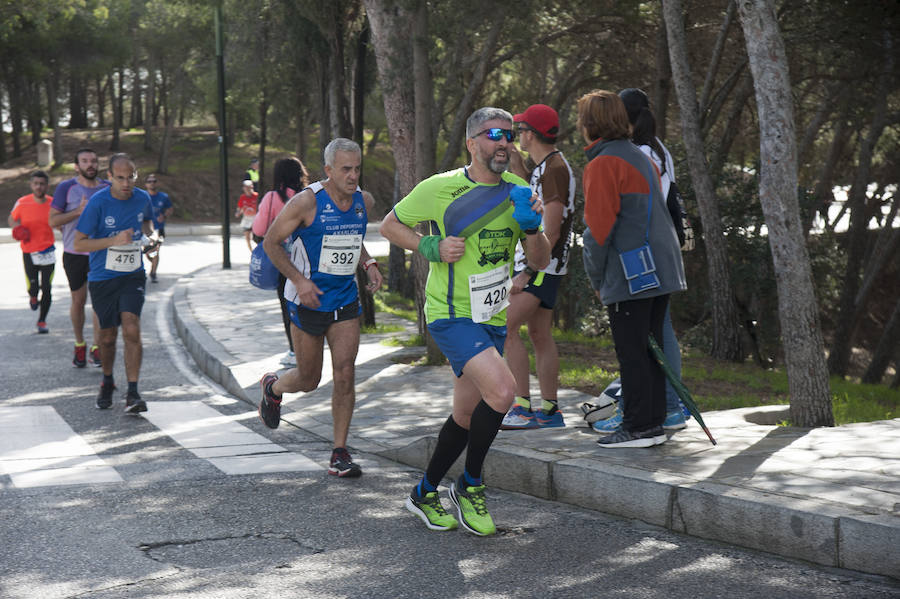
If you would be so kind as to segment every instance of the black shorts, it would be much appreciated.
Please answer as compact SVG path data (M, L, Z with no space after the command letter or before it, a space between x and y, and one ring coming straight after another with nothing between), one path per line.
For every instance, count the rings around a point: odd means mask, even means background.
M331 324L356 318L361 314L361 308L358 299L352 303L333 311L318 311L287 301L288 311L291 322L301 330L312 336L323 336Z
M535 296L540 300L540 307L545 309L552 310L555 306L558 291L563 275L554 275L540 272L536 272L530 279L523 291L530 293ZM540 282L535 285L535 281L543 275Z
M87 281L89 269L89 256L64 252L62 262L69 283L70 291L76 291L82 288Z
M111 328L121 325L121 312L128 312L140 317L144 302L146 275L142 269L136 272L106 280L89 282L89 290L93 308L98 317L101 328Z

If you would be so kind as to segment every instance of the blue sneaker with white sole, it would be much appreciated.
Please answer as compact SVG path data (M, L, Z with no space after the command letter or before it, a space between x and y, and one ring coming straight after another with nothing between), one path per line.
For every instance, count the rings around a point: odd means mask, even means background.
M565 427L565 424L562 413L556 408L552 413L547 413L542 410L535 413L535 420L540 428L550 428Z
M591 424L592 428L596 431L603 434L610 434L619 431L621 428L623 417L622 412L618 405L616 405L615 414L609 418L604 420L599 420Z
M668 413L661 427L666 430L681 430L687 427L687 423L682 411L679 409Z
M503 420L500 427L501 430L514 430L538 428L539 426L535 418L535 413L524 407L516 403L506 415Z

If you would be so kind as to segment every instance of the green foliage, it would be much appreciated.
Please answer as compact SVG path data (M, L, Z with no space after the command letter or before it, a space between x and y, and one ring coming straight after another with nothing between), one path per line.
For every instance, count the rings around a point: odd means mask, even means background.
M373 326L367 325L361 325L361 332L365 334L377 334L394 333L403 331L403 328L397 325L389 325L377 323Z
M374 296L374 301L376 310L386 312L413 322L417 322L417 315L414 301L398 293L380 290Z
M388 346L397 347L420 347L425 346L425 341L423 336L419 334L416 334L406 338L393 337L389 339L385 339L381 343Z
M837 425L843 424L891 419L900 417L900 389L892 389L884 385L869 385L848 381L840 377L832 377L831 381L833 414Z

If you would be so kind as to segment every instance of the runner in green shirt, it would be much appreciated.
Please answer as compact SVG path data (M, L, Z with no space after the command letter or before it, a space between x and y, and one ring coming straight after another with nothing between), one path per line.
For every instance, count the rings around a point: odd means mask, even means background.
M464 528L477 535L492 535L496 529L485 504L482 465L515 394L515 380L502 356L506 333L506 314L516 242L522 238L529 265L538 270L548 265L551 247L540 227L542 204L522 179L506 172L514 133L512 115L503 109L487 107L475 111L468 119L466 147L472 157L468 167L432 176L418 185L385 217L380 231L392 244L421 253L431 262L426 288L426 320L431 334L449 360L456 375L452 413L443 426L425 475L406 500L406 508L420 517L431 530L455 529L459 522L444 510L437 493L437 486L464 449L467 453L464 474L450 486L450 496ZM430 235L422 236L411 228L422 222L430 223Z

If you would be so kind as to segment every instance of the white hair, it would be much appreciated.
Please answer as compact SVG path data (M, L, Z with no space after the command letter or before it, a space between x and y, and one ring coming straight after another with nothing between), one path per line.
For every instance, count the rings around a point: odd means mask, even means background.
M327 166L333 166L336 153L340 151L353 152L361 156L361 148L355 141L345 138L339 138L334 139L328 143L324 151L324 164Z

